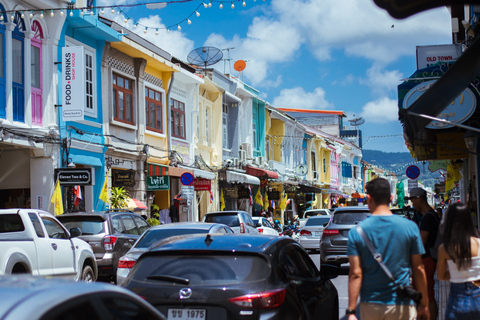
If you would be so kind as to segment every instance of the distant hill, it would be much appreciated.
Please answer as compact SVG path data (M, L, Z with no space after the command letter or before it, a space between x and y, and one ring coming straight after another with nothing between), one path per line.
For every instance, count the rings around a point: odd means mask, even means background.
M367 150L362 150L363 156L363 160L367 162L396 174L399 179L406 179L406 168L410 165L416 164L420 168L421 172L420 176L418 180L428 187L432 187L433 189L435 183L438 183L438 179L441 175L438 171L433 173L427 170L428 162L424 166L422 162L418 162L411 157L410 153L406 152L386 152L375 150Z

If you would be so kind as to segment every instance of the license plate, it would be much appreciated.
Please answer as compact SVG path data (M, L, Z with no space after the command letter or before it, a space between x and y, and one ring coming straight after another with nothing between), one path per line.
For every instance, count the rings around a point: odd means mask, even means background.
M322 234L322 232L320 231L315 231L315 236L321 236Z
M206 319L206 310L204 309L168 309L168 314L167 319L170 320L202 320Z

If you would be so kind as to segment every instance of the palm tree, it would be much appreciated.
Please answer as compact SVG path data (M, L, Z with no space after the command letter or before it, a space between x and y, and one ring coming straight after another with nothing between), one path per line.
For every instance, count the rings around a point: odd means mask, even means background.
M113 209L127 208L127 199L129 198L129 194L127 190L124 189L124 187L115 187L111 189L111 191L110 204Z

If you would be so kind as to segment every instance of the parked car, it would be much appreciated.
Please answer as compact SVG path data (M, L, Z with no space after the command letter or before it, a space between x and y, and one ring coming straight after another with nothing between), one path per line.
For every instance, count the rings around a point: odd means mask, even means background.
M162 320L166 319L161 313L135 294L130 291L115 285L103 283L81 283L58 279L47 279L42 277L20 276L0 277L0 320L17 320L21 319L38 320L60 320L64 319L77 320L90 320L111 319L134 320L144 319L153 320Z
M184 314L195 315L195 319L211 320L216 319L339 319L338 310L338 292L330 280L338 275L338 268L326 265L319 271L304 249L295 241L288 237L260 235L208 235L187 235L167 238L143 253L127 278L121 285L140 295L170 319L175 319Z
M252 217L252 219L257 229L260 234L279 235L278 231L276 230L269 220L264 217Z
M0 275L6 275L24 273L39 276L48 276L63 277L90 282L97 279L97 267L94 254L90 246L84 241L76 237L81 233L78 228L72 227L68 230L50 213L36 209L1 209L0 214Z
M236 233L250 233L257 234L259 233L256 228L251 216L247 212L243 211L222 211L218 212L210 212L205 214L203 221L213 223L221 223L226 225L230 227Z
M320 244L320 251L321 263L335 264L338 265L348 262L348 257L346 253L347 249L348 234L349 230L363 220L367 218L370 214L368 207L364 206L349 206L345 207L340 207L335 210L332 216L330 223L324 228Z
M312 216L307 219L306 223L302 229L300 229L298 240L301 245L307 250L312 250L316 251L320 250L320 240L323 233L324 228L330 220L332 216L328 215L329 216Z
M93 250L97 262L98 268L99 279L107 281L116 281L116 275L118 260L123 255L129 250L144 231L151 226L140 216L131 211L124 209L113 209L105 211L85 213L87 212L67 213L57 217L67 228L79 227L83 234L78 237L89 243Z
M116 273L117 284L120 284L128 275L131 269L140 255L144 252L147 251L150 246L162 239L172 236L188 234L209 234L221 233L219 234L233 233L232 229L224 224L199 222L180 222L154 226L143 233L139 239L135 243L133 247L123 256L118 261L117 275Z

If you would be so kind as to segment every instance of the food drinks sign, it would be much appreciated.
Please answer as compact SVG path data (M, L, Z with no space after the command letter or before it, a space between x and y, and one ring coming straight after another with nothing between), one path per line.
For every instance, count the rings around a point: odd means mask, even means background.
M62 121L75 121L84 120L85 92L85 66L84 59L85 55L83 46L77 46L73 47L62 47L62 68L63 72L62 77Z

